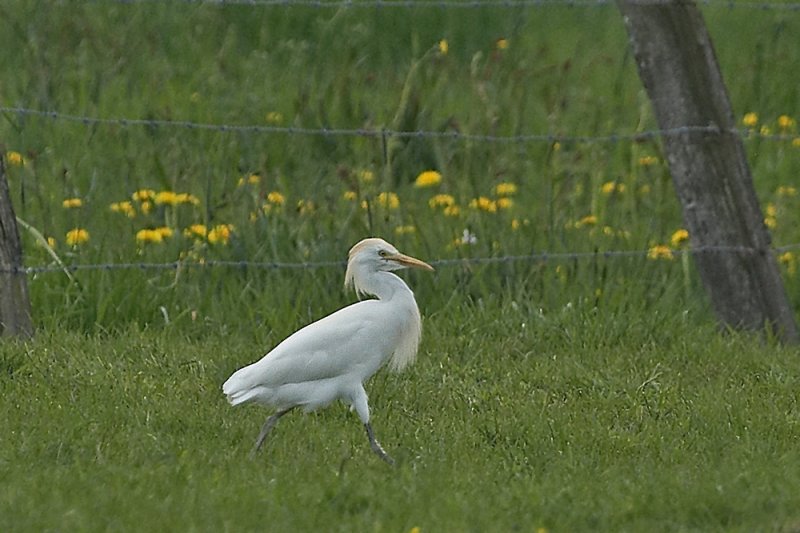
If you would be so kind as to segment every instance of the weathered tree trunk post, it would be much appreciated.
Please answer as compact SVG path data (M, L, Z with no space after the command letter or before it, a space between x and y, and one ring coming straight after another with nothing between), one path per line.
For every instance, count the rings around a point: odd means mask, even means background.
M755 191L742 140L735 130L736 123L711 40L700 11L692 1L683 0L652 2L637 0L616 0L624 19L640 76L651 100L660 129L675 130L663 135L664 148L683 214L698 271L717 315L724 324L737 328L756 330L770 327L783 342L796 342L800 339L792 310L785 292L776 260L770 248L770 238Z
M11 204L9 188L6 179L4 158L0 153L0 336L12 336L28 337L32 336L33 330L31 316L31 309L27 287L26 274L20 270L22 266L22 249L14 212Z

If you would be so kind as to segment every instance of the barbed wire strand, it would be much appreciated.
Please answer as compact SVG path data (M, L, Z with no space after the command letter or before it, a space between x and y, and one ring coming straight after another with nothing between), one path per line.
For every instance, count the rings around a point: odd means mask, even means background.
M147 4L185 4L221 6L228 5L241 5L288 8L293 7L326 9L385 8L404 8L408 9L425 8L452 9L507 8L582 7L606 7L615 5L614 0L90 0L90 3ZM728 9L742 9L782 11L800 11L800 3L792 1L710 0L699 0L695 3L701 6ZM634 0L634 3L644 5L658 5L675 4L674 0Z
M88 126L99 125L125 127L174 128L193 130L202 130L226 133L265 134L385 138L387 137L448 139L456 141L465 141L514 144L533 143L575 143L580 144L630 142L640 142L666 136L679 136L694 133L706 133L710 134L729 133L747 139L761 139L770 141L795 142L800 137L787 133L768 133L751 129L722 129L715 125L699 126L684 126L666 129L656 129L637 132L615 133L600 135L526 134L508 136L464 133L456 131L437 131L423 130L411 131L371 128L309 128L288 126L216 124L177 120L125 118L104 118L79 115L21 107L0 106L0 113L39 117L59 121L78 123Z
M0 268L0 272L7 273L42 274L60 272L96 271L141 270L146 271L219 268L269 270L311 270L346 266L346 261L291 262L267 261L238 261L222 260L190 261L189 260L159 263L141 262L60 265L39 265L14 268L8 267ZM610 250L604 251L569 252L536 252L528 254L444 259L428 261L432 266L445 267L523 262L544 262L593 259L644 258L653 257L651 250ZM755 248L742 246L705 246L688 249L669 249L670 257L680 257L686 254L711 253L761 254L769 252L776 255L800 249L800 242L761 250Z
M507 136L462 133L454 131L402 131L386 129L354 128L313 128L203 123L158 119L101 118L21 107L0 106L0 113L42 117L57 120L92 125L109 125L123 127L176 128L234 133L366 137L432 138L501 143L553 142L596 143L612 143L620 141L644 141L661 136L682 135L693 133L720 133L724 131L749 139L762 139L780 141L794 141L798 136L787 134L776 134L737 129L723 130L716 126L685 126L676 128L594 136L584 135L530 134ZM109 0L124 4L147 3L175 3L217 5L243 5L289 7L344 8L476 8L483 7L504 8L558 6L588 7L614 5L613 0L329 0L176 0L171 2L163 0ZM180 261L161 263L132 262L65 265L40 265L17 268L2 268L0 272L35 274L100 270L175 270L183 268L292 269L310 270L319 268L344 267L346 261L287 262L233 261L210 260L201 262ZM539 262L629 257L648 257L652 253L647 250L612 250L585 252L538 252L530 254L434 260L430 263L440 267L505 263L525 261ZM698 5L716 7L800 11L800 2L767 2L720 0L699 0ZM686 250L671 250L670 255L678 257L687 253L763 253L764 251L746 247L707 246ZM779 254L800 248L799 243L770 249L771 253ZM638 4L655 5L671 4L674 0L637 0ZM93 0L94 4L103 0Z

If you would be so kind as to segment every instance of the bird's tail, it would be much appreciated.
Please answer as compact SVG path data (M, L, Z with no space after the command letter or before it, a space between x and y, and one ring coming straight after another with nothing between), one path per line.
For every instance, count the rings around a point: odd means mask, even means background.
M222 390L231 405L235 406L253 400L263 392L262 387L253 384L250 376L253 365L239 369L230 376L222 386Z

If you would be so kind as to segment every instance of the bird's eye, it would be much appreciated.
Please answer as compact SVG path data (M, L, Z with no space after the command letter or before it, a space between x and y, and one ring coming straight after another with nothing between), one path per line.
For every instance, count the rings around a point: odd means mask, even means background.
M378 255L381 257L387 257L388 253L386 250L379 250Z

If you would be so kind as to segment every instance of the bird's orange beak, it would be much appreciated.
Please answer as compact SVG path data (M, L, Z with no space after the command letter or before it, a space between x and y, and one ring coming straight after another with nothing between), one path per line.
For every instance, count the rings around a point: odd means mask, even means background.
M400 253L398 253L387 258L388 259L404 266L411 268L417 268L430 271L436 270L430 265L425 262L407 255Z

